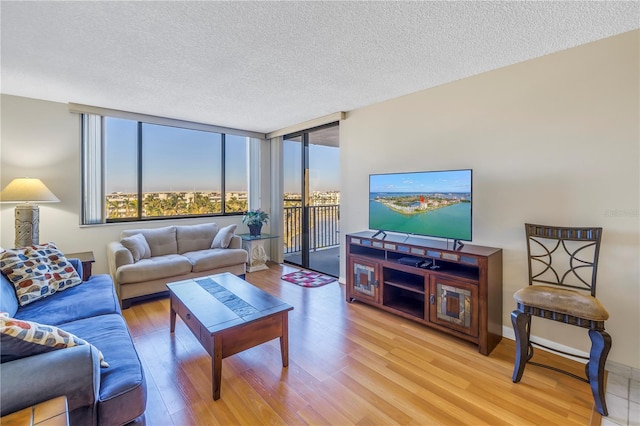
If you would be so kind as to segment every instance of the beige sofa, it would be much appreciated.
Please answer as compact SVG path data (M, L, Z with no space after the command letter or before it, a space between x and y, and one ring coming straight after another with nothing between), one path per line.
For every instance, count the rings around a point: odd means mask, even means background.
M132 299L167 292L166 283L225 272L229 272L244 277L248 253L241 248L242 244L241 238L234 234L236 225L231 225L220 229L214 222L195 225L173 226L148 229L133 229L122 231L121 240L108 243L107 252L110 273L113 279L123 309L129 307Z

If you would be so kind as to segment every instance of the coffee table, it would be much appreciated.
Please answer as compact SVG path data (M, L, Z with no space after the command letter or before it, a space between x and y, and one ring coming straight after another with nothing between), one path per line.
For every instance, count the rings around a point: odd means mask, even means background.
M280 345L283 367L288 367L288 312L294 308L231 273L224 273L166 284L170 294L170 333L175 331L176 314L182 319L212 358L212 392L214 401L220 398L222 359L276 338L280 338Z

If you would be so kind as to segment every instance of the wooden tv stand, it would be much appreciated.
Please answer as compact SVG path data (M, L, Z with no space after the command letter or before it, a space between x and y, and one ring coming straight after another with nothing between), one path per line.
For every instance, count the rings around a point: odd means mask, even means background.
M502 339L502 249L465 244L457 250L453 248L453 241L449 242L387 234L384 238L373 238L374 232L367 231L346 235L347 271L346 302L358 301L374 305L382 309L477 344L480 354L488 355ZM431 267L415 266L420 261L432 262ZM416 262L410 265L399 263L407 258Z

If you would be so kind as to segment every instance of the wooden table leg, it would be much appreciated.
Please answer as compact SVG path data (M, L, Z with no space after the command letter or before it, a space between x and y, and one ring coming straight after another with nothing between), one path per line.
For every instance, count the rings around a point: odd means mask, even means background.
M281 313L282 330L282 334L280 337L281 354L283 367L287 367L289 362L288 345L288 311L286 311Z
M174 308L173 298L172 300L171 298L170 305L170 331L172 334L175 330L176 316L176 312Z
M220 398L221 380L222 352L222 337L219 335L214 335L212 341L213 339L212 362L212 390L213 400L217 400Z

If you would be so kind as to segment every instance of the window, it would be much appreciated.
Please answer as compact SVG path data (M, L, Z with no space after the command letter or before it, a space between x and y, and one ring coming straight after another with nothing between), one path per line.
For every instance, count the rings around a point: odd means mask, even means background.
M247 197L248 193L247 189L249 186L247 169L248 147L247 138L233 135L225 135L225 158L224 162L225 172L225 211L229 213L236 212L243 212L247 210Z
M234 214L246 212L248 204L248 147L251 137L197 129L158 124L117 117L83 114L83 224Z

